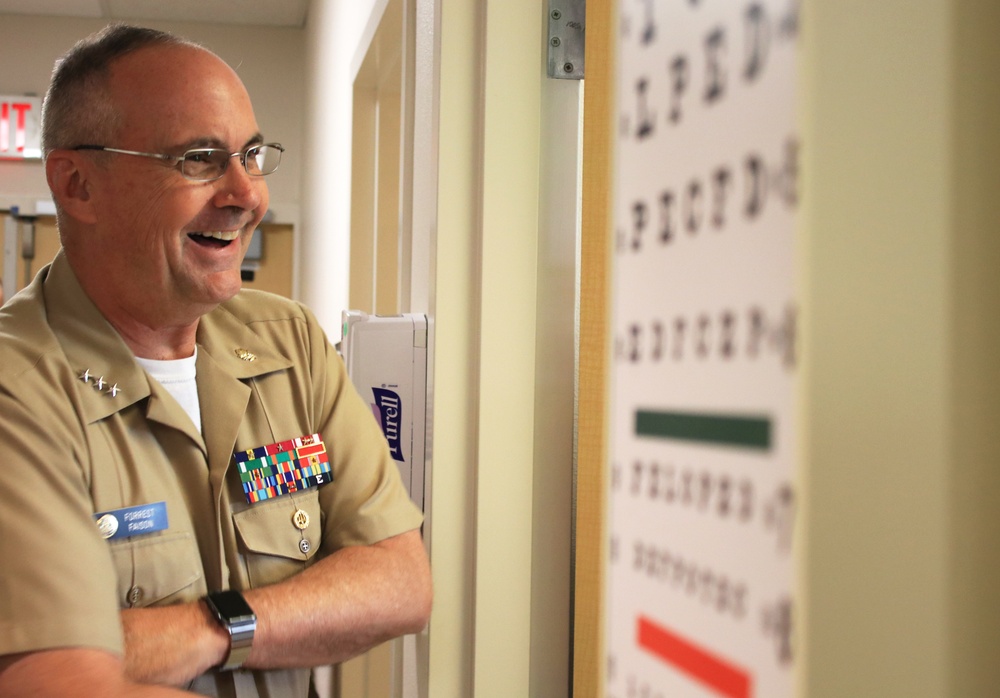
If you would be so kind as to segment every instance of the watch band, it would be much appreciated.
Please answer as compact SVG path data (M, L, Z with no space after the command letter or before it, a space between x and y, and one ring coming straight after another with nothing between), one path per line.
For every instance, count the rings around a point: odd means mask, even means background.
M230 671L241 667L248 657L251 650L257 622L256 616L240 592L233 590L211 592L205 598L206 603L214 616L230 635L230 649L227 657L220 667L221 671Z

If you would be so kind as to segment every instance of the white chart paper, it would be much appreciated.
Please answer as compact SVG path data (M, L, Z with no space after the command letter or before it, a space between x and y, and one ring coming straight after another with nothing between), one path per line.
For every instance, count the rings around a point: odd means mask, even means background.
M795 128L794 99L798 6L789 0L620 0L615 195L609 478L609 552L606 583L607 698L781 698L793 695L794 563L792 553L796 443L795 403L797 315L795 264L795 232L800 144Z

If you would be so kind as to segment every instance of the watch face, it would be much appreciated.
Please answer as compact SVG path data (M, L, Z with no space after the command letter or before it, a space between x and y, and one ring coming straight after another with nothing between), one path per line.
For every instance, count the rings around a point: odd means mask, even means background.
M210 597L212 602L220 614L227 619L231 619L254 616L254 612L239 592L233 591L224 591L211 594Z

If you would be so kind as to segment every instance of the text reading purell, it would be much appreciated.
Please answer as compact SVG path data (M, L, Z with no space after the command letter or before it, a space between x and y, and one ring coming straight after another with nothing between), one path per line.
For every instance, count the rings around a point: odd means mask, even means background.
M401 400L398 394L391 390L373 387L372 391L376 401L373 407L377 408L382 429L387 440L392 457L399 462L405 462L402 453L400 427L402 416Z

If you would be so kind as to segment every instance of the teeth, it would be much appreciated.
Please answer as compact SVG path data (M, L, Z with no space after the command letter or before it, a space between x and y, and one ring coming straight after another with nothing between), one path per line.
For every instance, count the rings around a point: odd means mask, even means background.
M199 232L198 235L212 238L224 241L232 241L239 237L239 231L211 231L207 232Z

